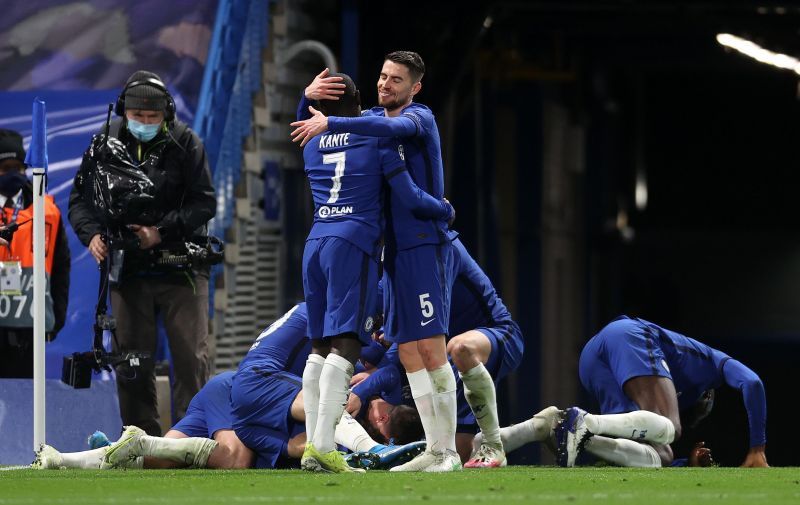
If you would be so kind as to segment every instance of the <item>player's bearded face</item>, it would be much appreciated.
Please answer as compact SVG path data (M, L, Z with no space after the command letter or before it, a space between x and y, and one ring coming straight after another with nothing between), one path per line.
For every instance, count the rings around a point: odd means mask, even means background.
M408 70L405 66L387 60L384 64L377 84L378 98L379 105L391 111L407 105L411 100L414 86Z

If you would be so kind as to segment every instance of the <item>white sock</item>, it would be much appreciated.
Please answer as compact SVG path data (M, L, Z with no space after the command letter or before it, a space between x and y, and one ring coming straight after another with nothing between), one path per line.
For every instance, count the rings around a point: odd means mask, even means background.
M622 438L616 439L596 435L586 441L585 448L586 451L606 461L622 467L639 467L648 468L661 467L661 460L658 454L654 448L648 444L636 442L632 440Z
M435 424L436 418L433 400L433 389L427 369L420 369L422 370L406 374L408 379L411 392L413 398L423 427L428 450L430 450L434 440Z
M639 441L643 441L661 444L669 444L673 442L675 433L674 425L668 418L649 411L640 410L622 414L614 414L600 415L586 414L584 418L589 431L596 435L602 435Z
M336 425L339 421L346 406L350 380L353 374L354 367L347 359L330 352L326 358L319 381L320 387L318 416L313 438L315 448L322 454L335 450L334 436Z
M500 428L500 436L504 451L507 453L511 452L529 443L546 441L549 436L551 428L547 420L540 418L534 417L523 422ZM477 451L484 439L481 431L475 437L473 441L473 452Z
M175 439L150 436L146 435L142 437L142 452L139 456L149 457L153 457L186 464L188 466L199 468L205 468L210 455L217 446L217 442L211 439L199 437L192 437Z
M68 468L99 469L103 458L109 447L107 446L87 451L68 453L61 453L62 461L62 466Z
M457 421L456 400L456 385L455 376L449 362L440 367L428 372L433 389L433 403L436 416L435 421L436 430L434 434L434 451L441 451L447 449L456 452L455 435Z
M379 444L367 433L361 424L345 411L335 429L334 438L335 443L343 446L354 452L364 452L368 451Z
M465 397L473 412L479 426L485 442L496 447L502 447L499 423L498 419L495 386L491 376L482 362L476 366L460 375L464 386Z
M321 355L312 353L308 357L303 373L302 381L303 399L307 440L308 442L312 442L313 435L316 428L318 414L320 390L319 381L323 366L325 362L325 358Z

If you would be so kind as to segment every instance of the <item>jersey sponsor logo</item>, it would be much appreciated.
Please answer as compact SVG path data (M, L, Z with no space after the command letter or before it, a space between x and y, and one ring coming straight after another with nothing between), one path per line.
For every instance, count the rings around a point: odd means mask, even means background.
M333 217L352 214L354 211L353 206L321 206L318 211L318 215L321 219L325 219L329 217Z

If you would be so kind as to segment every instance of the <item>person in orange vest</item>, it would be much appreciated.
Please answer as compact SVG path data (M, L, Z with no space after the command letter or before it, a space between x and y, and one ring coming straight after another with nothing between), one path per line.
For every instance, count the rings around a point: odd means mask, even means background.
M0 378L31 378L33 374L33 205L32 184L25 175L25 152L20 134L11 130L0 129L0 231L0 235L4 235L0 244ZM65 323L68 303L70 275L70 252L61 214L52 197L45 195L45 262L47 291L45 297L45 328L48 341L52 341Z

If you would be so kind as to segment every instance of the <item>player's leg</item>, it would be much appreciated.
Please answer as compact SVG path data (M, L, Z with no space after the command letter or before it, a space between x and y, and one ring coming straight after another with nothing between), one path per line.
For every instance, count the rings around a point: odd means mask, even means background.
M304 392L304 404L307 441L311 444L311 439L316 428L319 405L319 381L327 354L330 350L329 343L322 340L324 333L324 320L327 303L326 298L326 280L320 265L319 250L322 240L307 240L305 245L302 265L304 294L308 314L307 333L312 340L312 349L303 372L302 381Z
M210 455L217 445L216 441L203 437L166 438L149 436L142 430L135 426L128 426L118 441L109 446L104 458L105 463L115 467L123 466L140 457L146 458L150 457L172 461L182 465L200 468L205 468Z
M62 453L51 446L43 444L36 452L34 461L31 465L32 468L39 469L99 469L110 468L106 465L103 465L103 459L109 447L107 446L87 451L68 453Z
M584 448L586 451L601 459L616 465L626 467L646 467L653 468L662 466L662 458L658 450L649 444L622 438L612 438L601 436L593 436L585 443Z
M317 450L324 454L335 450L335 436L336 427L342 417L347 400L349 385L354 369L354 363L358 358L361 346L356 334L345 334L332 338L331 352L327 355L320 378L320 395L318 420L312 440Z
M465 468L496 467L505 464L505 455L501 441L494 380L485 366L493 352L493 343L486 334L478 330L471 330L452 338L448 343L447 350L458 370L463 383L465 399L470 406L483 435L482 447L476 455L465 464ZM468 447L472 445L471 440Z
M255 461L255 453L244 445L244 443L239 439L234 430L219 430L214 435L214 439L217 443L217 446L208 458L207 465L208 468L222 469L244 469L251 468Z
M562 411L554 406L550 406L535 414L530 419L500 429L501 440L505 451L509 453L529 443L537 442L544 443L548 443L553 438L555 429L561 419ZM483 433L478 433L475 437L472 443L473 452L477 452L483 440Z
M323 335L331 341L331 350L326 357L320 376L319 405L317 422L310 443L309 458L303 457L302 465L304 469L336 472L351 471L335 448L335 430L344 410L355 363L359 356L362 342L366 343L370 338L364 327L377 301L377 260L348 241L334 237L326 237L319 246L319 263L326 285Z

